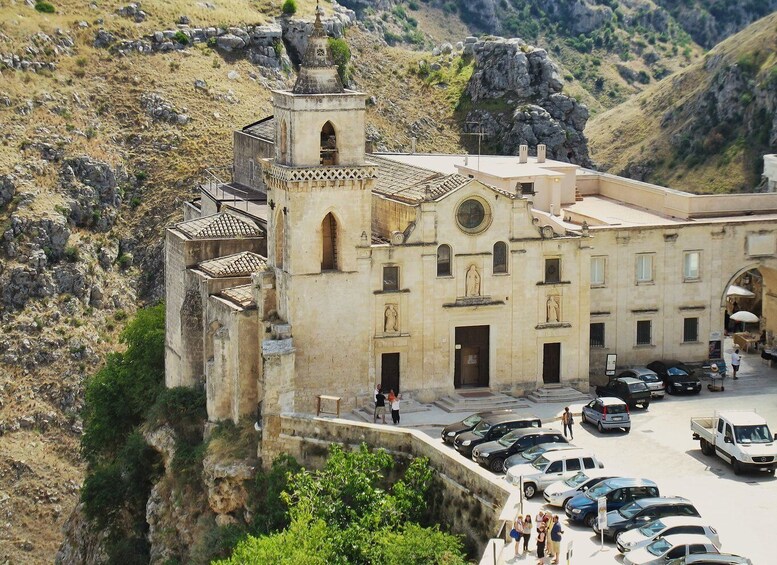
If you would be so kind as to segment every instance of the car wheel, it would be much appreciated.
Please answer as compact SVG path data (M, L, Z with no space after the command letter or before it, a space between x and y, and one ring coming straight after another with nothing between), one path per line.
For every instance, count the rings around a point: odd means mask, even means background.
M536 493L536 487L533 483L528 483L524 485L524 496L528 499L530 499L534 497Z
M732 459L732 464L735 475L741 475L743 471L744 470L742 464L736 459Z
M642 404L642 408L645 410L647 410L650 404L650 402L645 402Z
M714 455L714 449L712 445L707 441L705 439L701 439L700 442L701 449L703 454L707 456L711 456Z
M597 516L592 513L586 516L583 521L586 526L590 528L592 528L594 524Z
M566 508L567 503L572 499L572 497L568 497L568 498L564 500L562 504L562 508ZM774 473L774 470L772 470L772 473Z
M617 538L620 534L624 532L624 530L616 530L614 533L613 540L617 540Z
M601 421L597 423L597 428L600 433L603 433L604 431Z
M498 458L491 459L489 464L490 470L496 473L500 473L503 472L504 460L503 458L497 457Z

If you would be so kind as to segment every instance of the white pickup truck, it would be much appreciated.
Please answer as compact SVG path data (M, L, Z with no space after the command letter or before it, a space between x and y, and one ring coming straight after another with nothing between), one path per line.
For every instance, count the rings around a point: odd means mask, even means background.
M740 475L745 469L763 470L774 474L777 463L777 435L773 436L764 418L754 412L720 411L712 417L691 417L691 429L694 439L698 439L703 453L708 456L717 455L732 465L735 474Z

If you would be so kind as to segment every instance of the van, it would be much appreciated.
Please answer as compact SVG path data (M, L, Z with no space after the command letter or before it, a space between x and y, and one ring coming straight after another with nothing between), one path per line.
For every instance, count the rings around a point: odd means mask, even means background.
M604 481L591 488L587 492L573 497L564 507L565 513L571 522L582 523L592 528L597 517L598 501L600 497L606 497L606 507L608 512L616 510L629 503L639 499L659 496L658 486L652 481L644 479L628 478L617 478Z
M603 468L603 464L588 450L582 449L571 449L573 450L554 451L545 453L530 463L517 465L508 469L506 479L511 485L518 486L522 480L524 496L528 499L534 497L537 492L542 492L544 488L555 482L566 479L575 475L581 470Z

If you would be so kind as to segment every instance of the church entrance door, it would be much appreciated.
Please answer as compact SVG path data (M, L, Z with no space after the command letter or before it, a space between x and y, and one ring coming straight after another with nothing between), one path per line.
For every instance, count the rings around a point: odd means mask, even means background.
M383 353L381 356L381 379L380 383L384 393L387 394L391 390L398 394L400 391L400 353Z
M489 326L470 326L468 327L460 327L455 329L455 360L454 383L455 388L474 387L489 387Z
M547 384L550 383L560 383L560 369L561 347L561 343L546 343L543 347L543 382Z

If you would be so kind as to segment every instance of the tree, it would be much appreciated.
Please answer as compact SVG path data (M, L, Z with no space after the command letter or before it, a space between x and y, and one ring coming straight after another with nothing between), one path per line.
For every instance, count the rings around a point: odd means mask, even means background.
M297 10L296 0L285 0L282 6L282 11L284 15L288 15L290 16L295 14Z
M341 38L329 38L328 42L334 61L337 66L339 77L344 84L348 83L350 77L349 64L351 56L351 52L347 42Z

